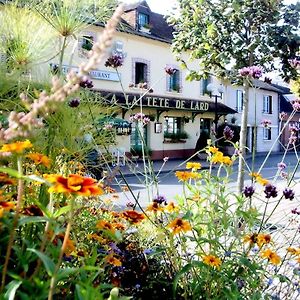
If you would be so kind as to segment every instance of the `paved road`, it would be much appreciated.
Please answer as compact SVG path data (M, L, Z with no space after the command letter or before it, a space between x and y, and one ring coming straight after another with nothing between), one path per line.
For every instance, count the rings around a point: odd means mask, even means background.
M176 195L182 194L182 184L180 184L172 171L168 173L161 173L156 180L158 182L154 182L152 178L145 179L145 176L140 175L134 176L126 176L125 179L129 184L135 197L138 198L141 205L146 206L153 197L158 193L166 196L170 200L176 199ZM274 180L278 169L277 164L282 161L282 154L273 154L267 160L261 172L264 178L271 180ZM115 201L116 205L125 206L127 202L135 202L130 191L122 192L120 186L122 186L126 183L121 178L117 179L115 178L112 186L118 191L119 199ZM285 170L289 173L292 173L297 163L297 158L295 153L288 153L285 158L284 161L287 166ZM231 176L231 182L229 186L234 190L236 184L237 174L237 162L233 167L233 172ZM254 172L258 171L265 158L263 157L256 157L254 165ZM285 183L280 177L276 179L276 183L284 188ZM300 179L300 168L295 175L295 179ZM246 184L250 182L250 178L247 170L246 175ZM247 160L247 164L251 169L252 163L251 158ZM146 181L148 183L149 189L145 189ZM218 168L214 168L213 173L216 174Z

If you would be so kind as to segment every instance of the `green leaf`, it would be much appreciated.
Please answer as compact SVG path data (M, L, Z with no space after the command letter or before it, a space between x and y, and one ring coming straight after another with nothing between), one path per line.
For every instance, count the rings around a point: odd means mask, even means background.
M173 285L173 296L177 295L176 294L176 291L178 283L181 277L190 270L193 266L192 264L188 264L184 266L177 274L174 280Z
M38 223L51 221L46 217L38 216L27 216L29 217L25 216L27 217L23 217L19 219L19 224L20 226L23 225L31 223Z
M66 205L68 206L64 206L58 209L53 215L54 218L57 218L63 214L64 214L70 211L71 209L71 205Z
M23 176L20 176L19 172L16 170L10 168L4 167L0 167L0 172L5 173L13 177L17 178L21 178Z
M57 275L57 279L58 281L64 279L68 278L71 275L77 272L78 270L79 272L79 268L63 268L65 269L60 269Z
M36 254L42 261L44 265L49 276L53 276L53 274L55 269L55 265L54 263L48 256L37 250L32 248L30 248L26 250L29 251L30 251Z
M18 288L19 288L22 283L22 281L18 281L14 280L10 282L7 286L8 287L7 291L4 296L5 299L9 300L13 300L15 297L16 292Z

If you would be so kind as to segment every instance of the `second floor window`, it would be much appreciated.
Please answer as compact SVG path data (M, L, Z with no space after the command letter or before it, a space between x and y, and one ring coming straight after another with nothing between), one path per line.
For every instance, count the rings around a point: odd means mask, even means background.
M266 140L271 140L271 128L267 128L265 126L263 129L263 139Z
M200 82L200 95L203 96L210 93L208 91L207 88L208 84L212 83L211 82L211 77L207 77L209 78L201 79Z
M168 77L168 91L174 91L179 93L181 89L180 86L180 71L177 69L175 69L173 74L171 75L167 75Z
M149 25L149 16L148 14L140 13L138 15L138 24L139 28L143 27L145 24L146 26Z
M148 68L147 64L140 62L136 62L135 65L135 84L144 83L148 81L147 78L147 68Z
M242 90L237 90L236 93L236 108L237 112L241 112L243 108L243 104L244 94Z
M272 96L268 95L264 95L263 98L263 113L268 114L272 114Z

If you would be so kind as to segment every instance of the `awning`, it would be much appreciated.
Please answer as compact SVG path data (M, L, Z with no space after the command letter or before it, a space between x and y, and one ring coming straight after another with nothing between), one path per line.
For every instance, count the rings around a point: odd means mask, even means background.
M177 110L194 112L197 113L212 112L216 112L220 115L234 114L236 111L222 103L217 102L217 107L214 101L205 101L197 99L185 99L172 97L168 97L150 94L145 95L141 98L141 94L131 93L127 93L126 96L122 93L118 92L106 91L98 91L108 103L118 105L125 109L129 109L140 106L142 104L143 107L155 108L161 110L169 110L173 109Z

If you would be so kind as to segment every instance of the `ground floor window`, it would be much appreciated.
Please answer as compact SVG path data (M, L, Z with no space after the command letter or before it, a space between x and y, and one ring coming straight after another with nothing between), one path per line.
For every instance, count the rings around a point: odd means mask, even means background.
M271 140L271 128L263 128L263 139L266 140Z
M167 134L176 134L181 132L182 126L182 118L178 117L166 116L164 122L164 133Z

